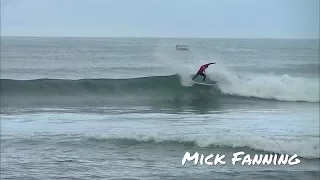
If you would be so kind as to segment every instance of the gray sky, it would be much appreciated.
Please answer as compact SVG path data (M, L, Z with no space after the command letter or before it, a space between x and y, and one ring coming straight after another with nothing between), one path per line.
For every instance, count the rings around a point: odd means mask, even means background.
M94 36L103 37L199 37L236 38L319 38L319 0L1 0L1 36L71 36L90 37Z

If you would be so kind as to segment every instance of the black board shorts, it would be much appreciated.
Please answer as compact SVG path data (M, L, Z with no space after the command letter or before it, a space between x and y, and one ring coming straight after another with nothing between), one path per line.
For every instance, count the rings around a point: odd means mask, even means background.
M197 72L197 75L204 76L206 75L202 72Z

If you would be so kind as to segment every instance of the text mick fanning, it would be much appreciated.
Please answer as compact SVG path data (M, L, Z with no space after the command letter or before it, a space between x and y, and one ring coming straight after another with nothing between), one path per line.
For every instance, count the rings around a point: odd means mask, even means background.
M231 159L232 166L237 164L237 162L242 165L271 165L269 164L278 165L284 165L288 164L291 165L295 165L300 163L300 160L298 159L296 154L290 156L287 154L279 154L281 155L275 154L256 154L254 155L246 154L243 152L236 152ZM222 165L226 164L225 157L225 155L221 155L217 154L214 158L213 154L206 156L202 154L201 155L197 152L192 155L188 152L186 152L182 160L182 165L185 165L186 161L194 161L195 166L199 163L201 165L215 165L222 164Z

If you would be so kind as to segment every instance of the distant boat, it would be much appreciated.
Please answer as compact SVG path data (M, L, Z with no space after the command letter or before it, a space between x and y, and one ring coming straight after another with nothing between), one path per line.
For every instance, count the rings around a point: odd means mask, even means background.
M176 45L176 50L181 51L189 51L189 49L188 45Z

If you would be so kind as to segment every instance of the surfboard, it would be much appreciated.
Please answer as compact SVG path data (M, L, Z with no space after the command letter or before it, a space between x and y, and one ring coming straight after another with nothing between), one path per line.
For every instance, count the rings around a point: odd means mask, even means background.
M194 80L194 84L204 85L208 86L212 86L216 84L211 84L207 83L195 82Z

